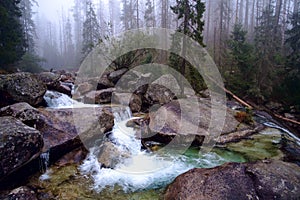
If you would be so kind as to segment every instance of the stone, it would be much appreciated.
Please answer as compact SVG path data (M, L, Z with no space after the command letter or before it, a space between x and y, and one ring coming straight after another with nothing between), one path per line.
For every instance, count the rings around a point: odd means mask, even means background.
M136 94L128 93L122 93L116 92L113 94L113 98L112 103L115 104L120 104L125 106L129 106L131 110L133 113L140 112L142 107L142 100L140 96Z
M43 146L43 141L42 134L37 130L24 124L19 120L15 119L12 117L0 117L0 167L0 175L1 179L6 177L18 169L39 156L42 150Z
M169 89L168 88L158 84L150 84L148 88L146 94L144 95L146 102L150 105L152 105L157 104L162 105L166 104L170 102L175 98L175 94Z
M169 142L176 136L179 142L192 143L193 141L200 145L204 137L210 136L217 141L219 135L213 136L207 131L211 128L211 132L216 133L213 127L210 127L211 118L211 102L206 99L201 99L197 97L192 98L175 100L162 106L158 105L153 110L149 115L148 123L143 123L141 133L140 133L145 140L151 140L166 143L164 142ZM239 122L235 119L233 110L225 108L226 115L221 118L219 124L225 123L223 129L217 129L218 133L221 134L235 133L239 127ZM240 131L251 129L246 124Z
M116 147L113 143L109 142L105 142L100 148L100 151L98 156L98 160L102 165L103 167L110 168L115 168L116 166L122 159L129 158L129 153L121 151L121 150Z
M84 96L84 103L95 104L101 104L110 103L112 96L114 91L115 93L115 89L113 88L108 88L110 89L106 89L97 91L92 91L88 93Z
M93 90L94 88L95 87L91 84L87 82L82 83L78 84L75 90L75 93L78 93L78 91L80 95L83 95Z
M46 92L47 89L43 82L37 79L35 75L29 73L25 73L21 72L23 73L18 73L6 75L0 75L0 107L3 107L12 104L20 102L26 102L33 106L38 106L42 104L44 102L43 97Z
M97 90L101 90L114 87L114 84L109 80L107 76L102 76L97 82Z
M103 137L103 134L111 130L114 124L114 117L110 107L100 107L74 108L54 109L44 108L36 109L25 103L19 103L0 109L0 116L11 116L16 118L28 125L37 129L42 134L44 143L43 152L50 151L50 158L53 162L65 154L80 146L85 143L87 149L92 147L88 145L93 142L95 138L99 138Z
M50 72L43 72L39 74L38 75L39 80L40 80L47 86L48 90L56 90L56 89L60 84L61 76L58 74L57 74Z
M26 186L22 186L22 187L17 188L11 191L7 196L8 197L4 197L4 200L38 200L37 195L33 190Z
M281 161L271 160L254 163L230 163L217 167L209 169L193 169L177 177L168 187L165 193L164 199L168 200L169 199L204 200L222 199L226 200L237 199L245 200L252 199L300 199L300 169L297 165Z
M70 84L62 82L61 81L55 90L59 92L67 95L70 96L72 95L72 86Z
M122 69L120 69L112 72L108 75L108 79L115 84L119 81L119 79L129 70L125 68Z

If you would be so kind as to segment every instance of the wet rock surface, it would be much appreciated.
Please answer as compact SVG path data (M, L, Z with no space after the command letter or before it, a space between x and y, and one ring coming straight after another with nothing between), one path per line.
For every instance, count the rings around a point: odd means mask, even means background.
M0 117L0 159L1 157L0 164L0 180L6 177L19 168L23 166L40 155L41 151L43 147L43 140L42 135L39 131L24 124L22 122L11 117Z
M7 196L3 197L2 196L3 200L38 200L37 195L33 190L28 187L24 186L21 187L17 188L11 191Z
M210 169L193 169L177 177L173 183L168 186L165 195L165 199L197 199L201 200L220 199L266 199L300 199L300 168L294 164L275 160L273 161L262 161L255 163L231 163L218 167Z
M113 143L109 142L106 142L100 147L100 151L98 156L98 160L101 164L103 167L110 168L115 168L118 163L119 163L121 159L127 158L129 157L129 153L127 153L117 148Z
M113 92L116 90L113 88L108 88L110 89L106 89L97 91L92 91L88 93L84 96L84 103L97 104L101 104L110 103L112 98Z
M36 106L40 105L44 102L43 97L43 96L46 92L46 87L43 82L42 82L34 75L29 73L25 73L20 73L5 75L0 75L0 107L3 107L12 104L20 102L26 102L33 106Z

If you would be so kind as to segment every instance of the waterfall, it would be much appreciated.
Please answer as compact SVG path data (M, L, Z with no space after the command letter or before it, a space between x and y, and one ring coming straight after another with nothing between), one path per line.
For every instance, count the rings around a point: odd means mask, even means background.
M47 91L44 96L44 100L46 101L48 107L55 108L64 108L83 107L96 107L100 105L83 104L85 103L79 102L71 98L67 95L56 91Z
M43 153L40 156L39 160L40 164L39 163L40 167L40 171L45 174L43 174L40 176L40 180L48 180L50 178L49 173L50 171L48 169L50 162L50 152L48 151Z
M225 163L226 161L216 154L212 152L195 160L193 165L191 162L186 162L187 157L183 155L169 156L171 155L159 155L142 150L141 145L141 140L135 137L136 133L134 129L126 126L127 121L132 119L130 109L125 107L123 108L117 107L119 108L114 109L115 123L110 138L111 142L120 150L129 153L129 158L121 159L114 169L108 168L102 168L98 160L96 152L99 150L99 144L90 149L90 153L80 167L80 170L83 175L88 175L92 177L94 181L94 189L100 191L107 187L113 187L117 185L121 186L125 192L159 188L164 187L172 181L179 175L197 166L213 167ZM208 156L211 160L207 160Z

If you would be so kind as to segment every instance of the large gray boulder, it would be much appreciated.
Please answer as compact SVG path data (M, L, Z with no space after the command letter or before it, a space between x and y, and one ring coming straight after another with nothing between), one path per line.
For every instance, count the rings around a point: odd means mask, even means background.
M118 163L120 163L121 160L129 157L129 153L123 151L119 149L113 143L109 142L105 142L101 145L98 157L98 161L100 162L103 167L110 168L115 168Z
M41 151L43 147L43 141L42 134L37 130L24 124L20 121L11 117L0 117L0 175L1 179L6 177L19 168L23 166L40 155Z
M152 107L153 111L150 112L149 117L141 124L141 135L144 140L151 140L164 143L168 143L175 138L179 140L178 142L186 143L193 143L197 146L202 144L204 137L211 137L216 141L214 142L224 143L247 137L249 135L255 133L250 126L242 125L235 119L233 110L226 108L219 108L224 110L224 115L219 118L212 119L212 108L210 100L206 99L195 98L175 100L162 106ZM213 119L222 129L217 132L210 124ZM225 136L218 140L219 135L214 135L218 133ZM231 133L234 133L231 138Z
M43 96L46 92L47 89L44 83L37 79L33 74L27 73L15 73L17 74L1 75L0 76L0 107L3 107L12 104L20 102L26 102L33 106L37 106L43 103Z
M37 129L42 134L42 138L44 142L43 152L50 151L50 159L54 161L63 155L82 145L84 143L88 149L89 148L89 144L94 142L95 137L98 139L103 137L103 134L111 130L114 124L114 118L110 107L100 107L74 108L54 109L44 108L36 109L25 103L19 103L0 109L0 116L11 116L17 118L24 123Z
M173 183L168 186L165 195L166 200L174 200L178 199L193 200L211 200L222 199L226 200L237 199L241 200L258 199L300 199L300 167L294 164L275 160L273 161L262 161L255 163L231 163L211 169L193 169L177 177Z
M96 91L92 91L86 94L83 99L84 99L84 103L93 104L103 104L110 103L112 98L113 92L116 90L113 88L109 88L107 89Z

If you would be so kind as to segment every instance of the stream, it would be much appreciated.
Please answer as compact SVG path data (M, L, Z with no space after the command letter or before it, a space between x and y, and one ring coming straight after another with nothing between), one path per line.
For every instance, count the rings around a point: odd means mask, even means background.
M126 123L133 118L130 109L125 109L117 109L114 113L114 120L115 124L112 131L107 137L100 141L95 141L94 147L90 148L88 155L84 161L79 165L69 165L59 168L54 166L48 167L47 158L50 155L43 154L41 160L46 163L46 172L37 174L32 178L31 182L41 185L45 189L44 193L49 193L64 199L161 199L165 188L169 184L179 175L195 167L202 168L209 168L221 165L228 162L244 162L260 160L266 158L281 159L284 155L280 148L280 142L283 136L291 138L299 144L299 138L285 129L272 122L262 121L266 128L259 133L254 135L248 140L243 140L239 142L214 147L212 151L202 155L197 148L191 148L182 155L178 155L170 153L160 154L143 150L140 139L136 138L134 129L126 126ZM117 150L127 155L118 159L114 168L106 168L102 167L98 160L98 155L101 150L104 141L110 141ZM87 105L73 100L66 95L56 92L48 91L44 97L49 107L56 109L68 107L75 107L96 106L94 105Z

